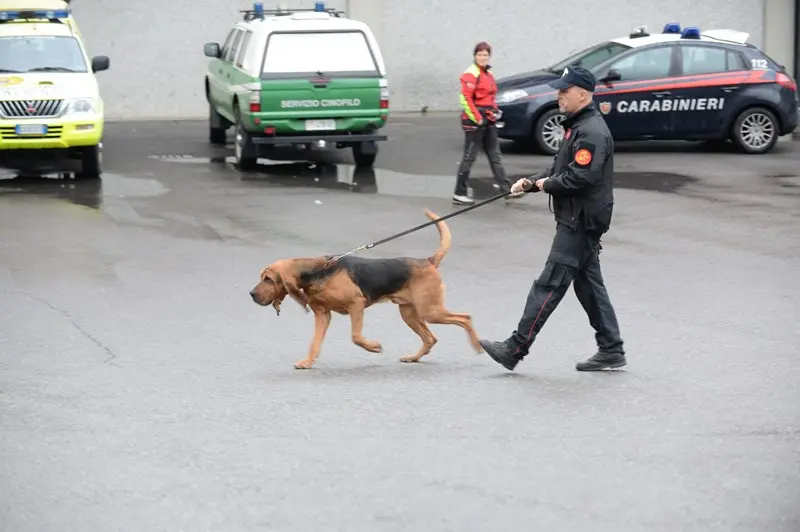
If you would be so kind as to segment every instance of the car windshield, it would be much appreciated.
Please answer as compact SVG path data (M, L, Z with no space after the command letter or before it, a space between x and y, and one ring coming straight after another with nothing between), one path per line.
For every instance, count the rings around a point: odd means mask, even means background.
M323 75L337 74L342 75L378 76L378 68L365 35L359 31L346 31L344 32L309 32L273 33L268 39L263 69L263 73L266 77L285 75L306 75L319 73Z
M547 69L552 72L560 74L567 66L580 66L589 70L606 60L622 53L630 49L629 46L613 42L605 42L586 49L559 62Z
M74 37L60 36L15 36L0 38L0 73L51 72L88 72L87 65L78 41Z

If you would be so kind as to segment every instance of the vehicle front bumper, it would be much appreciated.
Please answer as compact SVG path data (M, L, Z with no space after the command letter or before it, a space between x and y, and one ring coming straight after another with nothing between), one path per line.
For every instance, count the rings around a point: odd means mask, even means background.
M20 119L10 119L0 118L0 151L7 150L34 150L67 149L75 147L94 146L100 143L103 135L104 123L103 116L95 115L84 118L70 117L66 118ZM47 132L43 135L17 135L16 130L16 125L29 125L32 124L41 124L47 126Z
M503 112L500 121L503 125L498 129L498 137L504 139L521 139L530 136L532 131L532 125L530 117L528 101L520 101L497 106Z

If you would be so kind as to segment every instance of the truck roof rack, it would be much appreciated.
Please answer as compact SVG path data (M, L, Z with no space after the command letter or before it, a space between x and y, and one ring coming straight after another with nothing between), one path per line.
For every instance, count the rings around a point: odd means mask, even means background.
M243 21L250 21L258 19L262 20L267 16L289 16L294 13L303 12L310 12L325 13L338 18L346 12L340 11L333 8L326 8L324 2L316 2L314 8L287 8L279 5L278 9L264 9L262 2L257 2L253 4L253 9L244 10L240 10L243 15Z

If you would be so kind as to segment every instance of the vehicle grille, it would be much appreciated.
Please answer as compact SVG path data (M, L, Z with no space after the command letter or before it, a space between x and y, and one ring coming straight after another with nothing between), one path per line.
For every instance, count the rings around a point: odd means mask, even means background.
M63 126L49 126L46 134L42 135L17 135L16 132L15 127L0 127L0 138L7 140L29 139L33 140L38 139L56 139L61 137Z
M0 101L0 112L3 116L11 118L32 117L53 117L57 116L61 113L64 102L63 98L58 100L26 100Z

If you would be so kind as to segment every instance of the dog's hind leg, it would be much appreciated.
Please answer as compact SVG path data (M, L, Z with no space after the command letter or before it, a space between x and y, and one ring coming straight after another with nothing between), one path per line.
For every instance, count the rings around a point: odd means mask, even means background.
M421 358L429 353L438 340L423 321L419 319L415 309L412 304L400 304L399 309L401 316L404 321L421 339L423 344L417 352L413 355L405 356L399 359L400 361L409 363L418 362Z
M324 309L313 309L315 318L315 328L314 337L310 346L308 354L306 358L295 363L294 366L297 369L310 369L313 365L317 358L327 331L331 322L331 311Z
M365 307L363 300L359 300L352 305L348 310L351 320L351 331L352 341L357 345L370 352L377 353L381 353L383 349L380 343L375 341L370 340L364 337L362 333L363 327L363 322Z
M426 322L436 324L452 324L460 326L467 332L470 343L479 354L483 350L479 342L479 338L472 323L471 315L466 313L455 313L448 310L444 306L437 305L426 309L422 312L417 308L418 315Z

